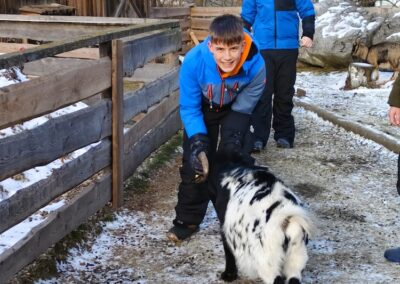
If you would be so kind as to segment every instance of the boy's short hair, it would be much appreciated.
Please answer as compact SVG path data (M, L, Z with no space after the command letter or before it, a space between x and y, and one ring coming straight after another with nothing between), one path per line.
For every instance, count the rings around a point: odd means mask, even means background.
M211 23L209 29L212 43L220 43L224 44L229 45L237 44L242 42L244 38L243 24L242 20L238 17L234 15L230 14L225 14L215 18Z

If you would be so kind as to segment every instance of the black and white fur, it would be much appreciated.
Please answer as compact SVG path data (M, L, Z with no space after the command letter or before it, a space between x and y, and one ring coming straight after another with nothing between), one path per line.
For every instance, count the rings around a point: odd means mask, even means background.
M305 268L308 258L306 245L309 237L313 231L313 223L309 214L302 205L298 197L265 167L255 166L249 161L249 157L240 153L232 154L218 153L215 160L212 181L214 190L211 194L221 224L226 262L226 268L220 277L226 281L234 281L237 277L238 270L245 276L253 279L260 278L266 283L287 283L294 284L301 282L301 272Z

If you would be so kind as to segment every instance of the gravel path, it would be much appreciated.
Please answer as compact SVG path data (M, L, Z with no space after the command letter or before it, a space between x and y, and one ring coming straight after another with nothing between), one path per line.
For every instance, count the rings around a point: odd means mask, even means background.
M399 209L400 201L395 189L396 155L377 144L346 131L322 120L314 114L295 107L297 135L295 149L278 149L271 140L266 150L256 156L258 163L266 165L301 196L318 218L319 234L309 242L310 259L304 274L304 283L393 283L400 280L400 266L384 261L383 254L384 248L400 245L399 226ZM71 257L58 268L62 271L59 277L40 283L224 283L217 278L224 268L224 259L218 231L218 225L214 212L210 209L199 233L177 247L165 240L165 232L170 226L173 218L176 199L176 187L179 181L178 170L181 155L177 152L174 159L153 177L150 191L137 195L136 200L131 200L119 214L115 222L105 224L104 233L87 244L91 249L76 249L71 252ZM255 283L242 279L233 283Z
M267 166L300 196L317 218L318 233L309 243L309 261L303 275L305 283L397 283L400 279L400 266L386 261L382 254L387 247L400 246L400 199L395 188L397 168L397 155L378 144L354 134L323 120L312 112L296 107L294 113L297 131L294 149L277 149L274 141L269 141L266 150L256 155L257 162ZM116 216L116 221L103 224L103 233L86 243L84 247L71 250L68 259L58 265L59 276L49 280L41 280L36 283L175 283L220 284L219 275L224 267L224 256L219 234L219 226L211 206L199 232L190 239L177 246L167 241L165 235L174 217L181 154L178 150L169 163L152 176L149 190L137 193L126 200L124 207ZM400 129L388 125L387 118L387 97L390 90L390 84L379 90L362 89L351 91L340 91L346 74L342 72L319 74L303 72L298 75L298 87L305 89L307 94L297 100L316 105L341 117L386 134L395 139L400 138ZM233 283L257 283L242 279Z

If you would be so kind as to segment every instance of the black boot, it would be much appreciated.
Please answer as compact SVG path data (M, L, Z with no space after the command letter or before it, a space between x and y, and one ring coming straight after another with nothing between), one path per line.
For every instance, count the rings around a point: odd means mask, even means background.
M387 260L391 262L400 263L400 248L393 248L385 251L384 256Z

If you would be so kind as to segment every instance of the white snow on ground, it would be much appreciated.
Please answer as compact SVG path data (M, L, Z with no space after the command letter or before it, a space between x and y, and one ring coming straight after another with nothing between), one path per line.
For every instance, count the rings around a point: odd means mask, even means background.
M224 268L222 246L218 238L218 223L211 205L206 219L202 224L201 234L197 234L192 240L179 247L171 246L165 239L165 231L171 224L173 211L167 216L145 213L139 210L119 212L113 222L104 224L104 231L94 240L90 240L89 249L83 247L70 250L70 254L66 261L57 265L62 277L48 280L40 280L35 283L59 283L80 279L91 282L126 283L223 283L216 279L216 273ZM380 89L368 89L364 88L348 91L342 91L347 72L318 73L300 72L296 86L305 89L307 93L302 99L324 106L329 109L336 108L348 111L349 119L367 116L374 117L374 121L388 124L387 119L387 99L393 82L389 82ZM352 141L355 152L373 153L377 156L376 165L387 164L387 169L393 175L397 156L380 145L337 127L329 122L323 120L313 113L296 108L295 114L313 122L313 126L319 129L321 133L326 132L334 127L340 136ZM379 200L384 192L375 190L375 180L370 180L367 172L348 172L348 181L344 181L336 188L346 188L345 192L350 196L359 194L353 184L364 184L366 193ZM339 249L338 241L332 236L311 240L310 248L315 259L335 255ZM220 255L219 260L210 260L212 271L198 271L198 275L193 275L193 269L188 267L196 262L196 256L211 252L211 255ZM387 235L391 233L376 218L377 212L388 210L388 208L377 208L371 203L367 212L362 217ZM387 283L388 276L377 273L369 265L360 264L360 274L370 271L367 283ZM336 262L332 262L332 267L326 267L323 278L328 281L319 283L332 283L333 279L340 279L349 273L341 271ZM326 145L324 140L317 140L314 147L315 151L332 151L333 159L346 159L332 149L338 145ZM187 254L186 261L169 269L159 267L163 258L179 258ZM305 274L304 283L315 283L319 278L318 274L309 271ZM325 168L330 171L339 169L335 163L327 161L320 164L318 168ZM142 264L134 255L136 250L147 251ZM288 153L286 159L300 159L293 151ZM389 78L392 74L381 72L379 77L383 80ZM305 183L303 173L291 173ZM384 199L381 203L390 207L397 206ZM345 211L348 206L338 203ZM151 266L156 272L147 271ZM387 187L387 191L391 192L395 189ZM158 272L161 278L154 278ZM387 172L381 173L387 177ZM210 245L205 249L204 244ZM188 278L181 278L186 274ZM151 247L157 244L157 248ZM196 269L204 269L203 266Z

